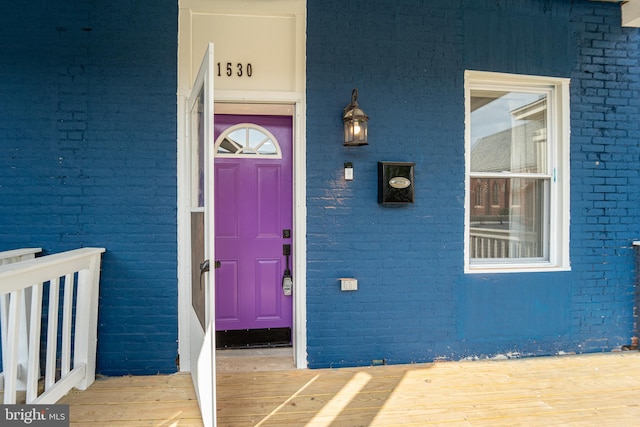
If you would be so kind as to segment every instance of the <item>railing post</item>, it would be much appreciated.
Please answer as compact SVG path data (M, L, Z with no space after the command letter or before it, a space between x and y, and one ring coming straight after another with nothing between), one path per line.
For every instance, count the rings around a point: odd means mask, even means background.
M74 368L84 364L86 367L86 373L83 379L76 387L81 390L88 388L95 380L96 355L97 339L97 327L99 292L99 281L101 254L94 254L91 259L89 269L78 271L77 298L76 319L86 319L86 322L76 323L74 353Z
M634 332L634 337L637 339L640 335L640 268L640 241L634 241L633 245L635 252L635 277L634 284L635 294L635 298L633 310Z

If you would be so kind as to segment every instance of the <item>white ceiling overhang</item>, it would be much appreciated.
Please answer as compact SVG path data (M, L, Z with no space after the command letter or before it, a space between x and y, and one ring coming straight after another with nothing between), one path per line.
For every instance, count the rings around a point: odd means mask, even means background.
M622 26L629 27L640 27L640 0L630 0L622 3Z
M622 0L590 0L592 1L621 3L622 17L622 21L621 23L623 27L640 27L640 0L628 0L624 1Z

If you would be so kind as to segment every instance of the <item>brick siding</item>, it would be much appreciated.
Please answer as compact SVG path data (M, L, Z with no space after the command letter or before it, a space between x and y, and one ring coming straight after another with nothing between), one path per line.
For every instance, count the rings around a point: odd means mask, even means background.
M638 237L638 159L639 87L638 29L620 28L620 5L583 1L477 1L370 2L308 2L307 48L308 340L310 367L369 365L375 360L398 363L508 355L538 355L609 350L626 343L633 332L633 300L634 254L630 243ZM464 69L571 77L571 272L468 275L463 274L464 210ZM415 161L415 205L392 208L376 204L377 161ZM349 148L342 147L340 113L354 86L359 89L359 105L369 116L369 147ZM338 277L359 278L358 292L340 292ZM356 180L347 183L341 179L343 162L353 162Z
M607 351L627 342L633 331L634 251L630 243L638 238L640 85L639 30L620 28L619 5L578 0L541 1L442 0L438 1L308 1L307 27L308 357L310 367L368 365L376 361L402 363L499 355L542 355L570 352ZM104 246L97 369L104 374L173 372L177 352L176 131L177 3L165 0L94 2L38 0L4 6L0 28L0 250L39 245L49 254L81 246ZM571 272L465 275L463 271L464 210L464 69L571 77ZM377 161L415 161L416 203L410 206L384 208L377 203ZM340 114L355 86L359 89L359 104L370 116L370 146L355 148L342 147ZM358 277L359 291L340 292L338 277ZM355 181L342 180L343 162L354 163Z
M177 3L168 0L94 2L37 0L24 3L4 4L1 20L0 79L0 250L40 245L48 254L85 246L106 246L101 279L97 368L103 374L151 374L176 371L177 339L176 137Z

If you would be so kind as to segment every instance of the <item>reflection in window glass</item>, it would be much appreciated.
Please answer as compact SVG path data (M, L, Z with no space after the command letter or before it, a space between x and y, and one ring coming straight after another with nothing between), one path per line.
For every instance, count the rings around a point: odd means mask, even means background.
M494 181L492 191L492 205L495 206L499 206L500 200L500 187L498 183L499 182Z
M470 189L475 192L470 199L476 201L470 212L470 260L528 258L541 259L545 257L545 208L548 204L547 147L547 95L543 93L531 93L477 89L472 89L470 101L471 110L470 119L471 148L470 155L471 181ZM517 178L504 175L519 174Z
M268 140L270 141L266 141L262 144L260 146L258 149L258 153L266 155L273 155L277 153L276 147L275 146L272 141Z
M247 136L246 134L247 130L245 129L239 129L230 133L227 137L230 141L233 141L238 147L242 148L247 146Z
M546 191L546 180L538 179L487 178L472 178L472 188L477 192L484 192L491 186L496 187L505 186L505 198L512 200L521 200L518 205L510 203L506 200L504 206L477 202L483 199L482 195L474 194L476 203L471 209L471 257L479 259L488 258L539 258L544 256L543 245L545 195Z
M471 115L471 172L547 173L546 146L547 142L546 133L547 108L546 95L542 94L472 90L471 95L472 110Z

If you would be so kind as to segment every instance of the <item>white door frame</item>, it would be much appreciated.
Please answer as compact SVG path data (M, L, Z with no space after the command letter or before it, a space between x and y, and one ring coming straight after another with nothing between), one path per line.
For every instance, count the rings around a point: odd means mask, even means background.
M304 141L304 100L279 99L278 105L271 106L276 111L281 110L280 105L288 103L293 107L293 225L293 263L292 270L294 283L293 318L292 340L293 344L293 355L296 367L302 369L307 367L306 324L306 158L306 149ZM190 371L191 363L187 323L179 322L189 322L189 310L191 310L191 266L189 216L188 188L183 187L189 182L188 165L190 159L188 153L184 153L186 144L179 139L178 146L178 261L179 338L180 371ZM274 102L273 98L270 102L264 100L255 104L258 110L267 111ZM234 114L252 114L253 109L249 108ZM227 98L230 110L236 102L234 98ZM216 104L220 102L222 97L215 93ZM245 100L242 105L246 108L248 104Z
M305 37L306 23L305 12L296 11L296 37L300 42L296 44L296 74L295 91L261 91L215 90L215 103L222 105L240 104L257 109L278 110L278 106L287 105L293 107L293 263L292 268L294 284L293 317L292 339L293 343L293 355L296 367L302 369L307 367L306 294L306 136ZM178 348L180 359L180 371L190 371L196 361L192 359L189 346L190 339L191 281L190 200L189 188L190 154L186 143L185 134L187 124L184 122L186 101L190 91L191 55L200 59L205 52L191 52L190 16L184 12L181 5L179 23L179 55L177 105L178 114L177 163L177 173L178 271ZM287 8L293 0L282 0L283 7ZM242 0L233 0L233 4L240 5ZM261 7L273 6L278 3L268 3ZM261 13L254 8L251 13Z

